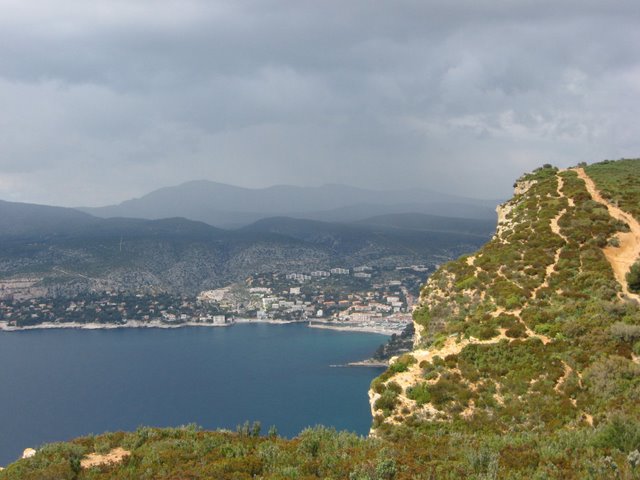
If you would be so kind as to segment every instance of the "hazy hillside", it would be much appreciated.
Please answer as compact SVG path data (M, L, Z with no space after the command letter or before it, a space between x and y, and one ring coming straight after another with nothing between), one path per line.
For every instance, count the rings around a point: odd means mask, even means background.
M379 215L363 219L355 223L364 225L403 229L425 231L432 231L458 233L487 236L493 235L496 225L495 217L491 219L473 218L463 218L447 217L417 213L400 213L394 214Z
M386 225L367 224L366 222L353 224L324 222L284 217L273 217L257 221L239 231L244 232L274 233L297 239L312 244L325 246L336 255L356 255L362 258L362 253L368 250L383 251L390 255L404 256L425 255L447 247L481 244L488 240L490 235L487 231L483 234L468 233L463 230L473 230L478 225L473 221L468 222L442 218L442 227L438 227L437 222L432 224L432 230L424 230ZM459 231L451 231L446 220L451 220L459 226ZM376 259L372 255L371 260Z
M238 227L266 217L283 215L329 221L353 221L380 213L397 213L411 211L426 213L438 213L445 216L494 218L495 201L470 199L423 190L375 191L340 185L326 185L319 187L276 186L259 189L244 188L207 181L195 181L176 186L159 189L139 198L125 201L118 205L95 208L84 208L78 209L100 217L129 217L153 219L172 217L183 217L223 227Z
M0 235L36 235L40 234L55 235L79 228L83 228L94 224L98 221L95 217L73 209L15 202L0 201Z
M283 218L267 219L236 231L219 229L205 223L179 218L152 220L125 218L102 219L69 209L3 202L0 206L5 214L0 225L0 279L25 277L39 279L39 284L55 292L72 292L89 288L152 289L191 293L241 280L255 272L284 272L309 271L336 266L350 267L368 263L383 266L435 263L474 249L488 240L488 236L469 235L465 233L445 232L349 225Z

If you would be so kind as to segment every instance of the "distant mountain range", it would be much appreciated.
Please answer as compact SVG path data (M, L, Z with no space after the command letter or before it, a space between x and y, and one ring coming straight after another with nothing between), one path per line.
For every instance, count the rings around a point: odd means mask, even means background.
M136 218L100 218L74 209L0 201L0 279L23 277L39 278L39 284L63 293L91 288L154 289L177 292L191 293L241 280L253 273L274 271L285 272L300 272L335 266L351 267L367 263L390 266L438 262L478 247L487 241L494 229L495 220L451 218L420 214L387 214L351 222L332 222L286 217L264 218L236 230L221 229L203 222L177 217L152 220Z
M494 219L497 200L480 200L416 189L377 191L341 185L326 185L319 187L276 186L258 189L245 188L208 181L193 181L176 186L158 189L140 198L128 200L116 205L93 208L84 207L77 210L103 218L124 217L151 219L182 217L225 228L237 228L267 217L280 216L326 221L352 222L376 215L411 212L452 217Z

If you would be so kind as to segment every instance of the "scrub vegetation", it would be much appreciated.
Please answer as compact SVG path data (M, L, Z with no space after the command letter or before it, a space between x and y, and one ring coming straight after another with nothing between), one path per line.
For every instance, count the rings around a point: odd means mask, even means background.
M594 428L563 429L552 432L512 432L501 434L479 429L475 432L457 431L456 426L433 425L426 431L417 431L410 425L400 426L387 438L362 438L352 434L319 427L304 430L297 438L289 440L270 434L259 436L253 431L223 432L202 431L194 426L172 429L141 428L131 433L111 433L78 439L67 443L51 444L41 449L34 457L16 462L0 473L0 479L50 480L128 480L213 479L226 480L271 479L326 479L377 480L441 479L445 480L506 478L513 479L636 479L640 477L640 454L635 453L640 441L640 423L635 419L616 416ZM120 463L83 468L82 461L88 453L111 451L123 447L129 454Z
M625 159L616 161L608 160L585 167L585 171L594 181L603 196L611 201L625 211L633 215L636 219L640 217L640 183L638 180L640 177L640 159Z

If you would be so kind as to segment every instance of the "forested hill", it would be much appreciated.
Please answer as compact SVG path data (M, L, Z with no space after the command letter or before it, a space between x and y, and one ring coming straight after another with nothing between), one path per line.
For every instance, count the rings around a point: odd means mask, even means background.
M545 166L517 180L514 197L500 208L498 228L492 240L477 252L446 264L429 279L414 317L417 334L414 351L396 359L382 376L373 381L371 392L374 435L366 439L320 427L307 430L294 440L259 435L259 429L241 425L236 432L203 432L193 427L178 429L141 429L133 433L106 434L42 448L34 457L14 463L0 475L0 479L35 478L104 479L109 478L332 479L640 479L640 263L640 160L625 160L563 170Z

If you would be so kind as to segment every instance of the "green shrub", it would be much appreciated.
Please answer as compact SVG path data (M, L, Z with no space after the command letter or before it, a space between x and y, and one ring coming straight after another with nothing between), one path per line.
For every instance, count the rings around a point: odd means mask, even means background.
M640 423L635 419L619 415L615 415L612 419L600 427L593 442L595 446L603 448L614 448L623 452L629 452L634 450L640 448Z
M633 342L640 339L640 325L630 325L623 322L616 322L610 327L611 334L615 339L627 342Z
M387 384L387 389L390 390L396 394L398 394L402 393L402 387L396 382L392 381Z
M454 285L457 290L462 290L473 289L477 287L479 283L479 279L474 276L469 276L463 280L458 282Z
M419 405L423 405L431 401L431 395L429 391L429 387L427 383L422 383L408 389L407 394L408 398L412 399Z
M382 410L386 416L390 415L396 406L398 402L397 398L398 394L391 390L387 388L382 394L374 403L374 408L377 410Z
M389 367L388 371L392 374L401 373L407 371L409 368L409 366L414 364L417 362L416 358L409 354L405 354L400 357L392 364Z
M478 325L475 325L470 328L468 332L471 336L481 340L487 340L493 338L499 334L499 332L495 326L491 324L482 324Z
M628 273L627 272L626 278L628 285L630 291L636 292L640 292L640 260L633 265Z

